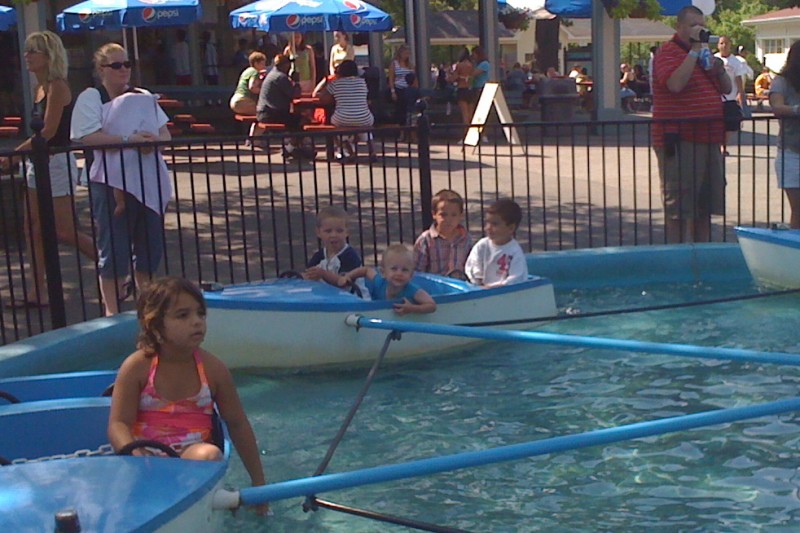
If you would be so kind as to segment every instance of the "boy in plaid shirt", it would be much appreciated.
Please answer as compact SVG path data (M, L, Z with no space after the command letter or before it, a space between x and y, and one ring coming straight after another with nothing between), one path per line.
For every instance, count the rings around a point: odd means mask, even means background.
M414 246L415 267L417 271L426 272L442 275L463 274L466 260L473 245L472 239L463 224L464 201L455 191L444 189L435 194L432 200L433 224L418 237Z

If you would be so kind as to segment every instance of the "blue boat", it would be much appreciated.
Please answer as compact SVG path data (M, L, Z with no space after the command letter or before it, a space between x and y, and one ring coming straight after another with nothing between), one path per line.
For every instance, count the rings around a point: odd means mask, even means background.
M3 400L10 403L50 400L65 398L94 397L109 396L116 376L116 371L90 371L87 372L61 373L0 379L0 405L3 405Z
M321 282L298 279L276 279L259 282L232 285L205 292L208 309L208 328L204 347L224 360L229 368L280 368L291 369L372 362L381 350L386 334L371 331L356 331L344 323L348 315L355 313L386 319L397 318L391 301L366 301L348 291ZM404 315L405 321L434 324L461 324L552 317L557 315L553 285L549 279L533 276L523 283L486 289L452 278L416 272L412 282L432 295L437 304L436 313ZM387 354L392 361L434 353L475 341L470 339L429 335L416 335L396 344Z
M63 531L168 532L192 532L219 531L222 513L213 509L213 495L219 490L229 462L230 444L224 425L217 422L215 440L223 450L223 461L187 461L166 457L137 457L114 454L106 433L111 398L99 396L114 372L89 372L77 374L2 380L1 384L24 400L14 404L0 404L0 465L0 532L51 531L58 520L65 522ZM70 529L77 520L81 529ZM50 392L42 385L52 384Z

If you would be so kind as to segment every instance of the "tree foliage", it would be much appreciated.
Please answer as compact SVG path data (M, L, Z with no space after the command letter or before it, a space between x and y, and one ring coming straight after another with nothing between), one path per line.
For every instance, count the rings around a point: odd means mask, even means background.
M478 10L478 0L430 0L430 11L434 12L452 10ZM391 15L396 26L404 26L405 14L405 0L383 0L379 2L375 1L371 2ZM417 3L424 2L428 0L413 0Z
M735 46L742 45L750 51L754 51L755 33L752 27L742 25L741 22L761 14L788 7L784 4L796 3L796 0L721 0L716 11L707 21L710 30L716 35L728 35Z

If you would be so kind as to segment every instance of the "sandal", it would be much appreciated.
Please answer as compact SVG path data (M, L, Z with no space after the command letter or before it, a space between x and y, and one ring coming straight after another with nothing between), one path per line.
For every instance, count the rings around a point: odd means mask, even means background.
M134 294L135 284L133 278L129 277L123 283L121 287L122 290L119 296L120 301L124 301L130 298Z

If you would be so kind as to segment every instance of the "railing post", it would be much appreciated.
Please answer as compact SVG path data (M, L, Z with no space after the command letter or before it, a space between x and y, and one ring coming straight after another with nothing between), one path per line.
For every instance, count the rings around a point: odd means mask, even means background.
M32 152L31 157L36 179L36 189L41 229L41 237L44 254L44 262L50 306L51 321L53 330L66 326L66 316L60 263L51 185L51 180L49 172L49 149L46 139L40 134L45 122L38 116L31 121L31 126L34 131L32 139ZM33 256L35 250L29 250L29 254Z
M425 112L427 108L427 103L422 99L416 101L416 109L419 114L417 125L418 155L419 159L419 171L422 218L423 228L427 229L431 225L433 221L431 209L432 195L432 181L430 151L430 124L429 119Z

